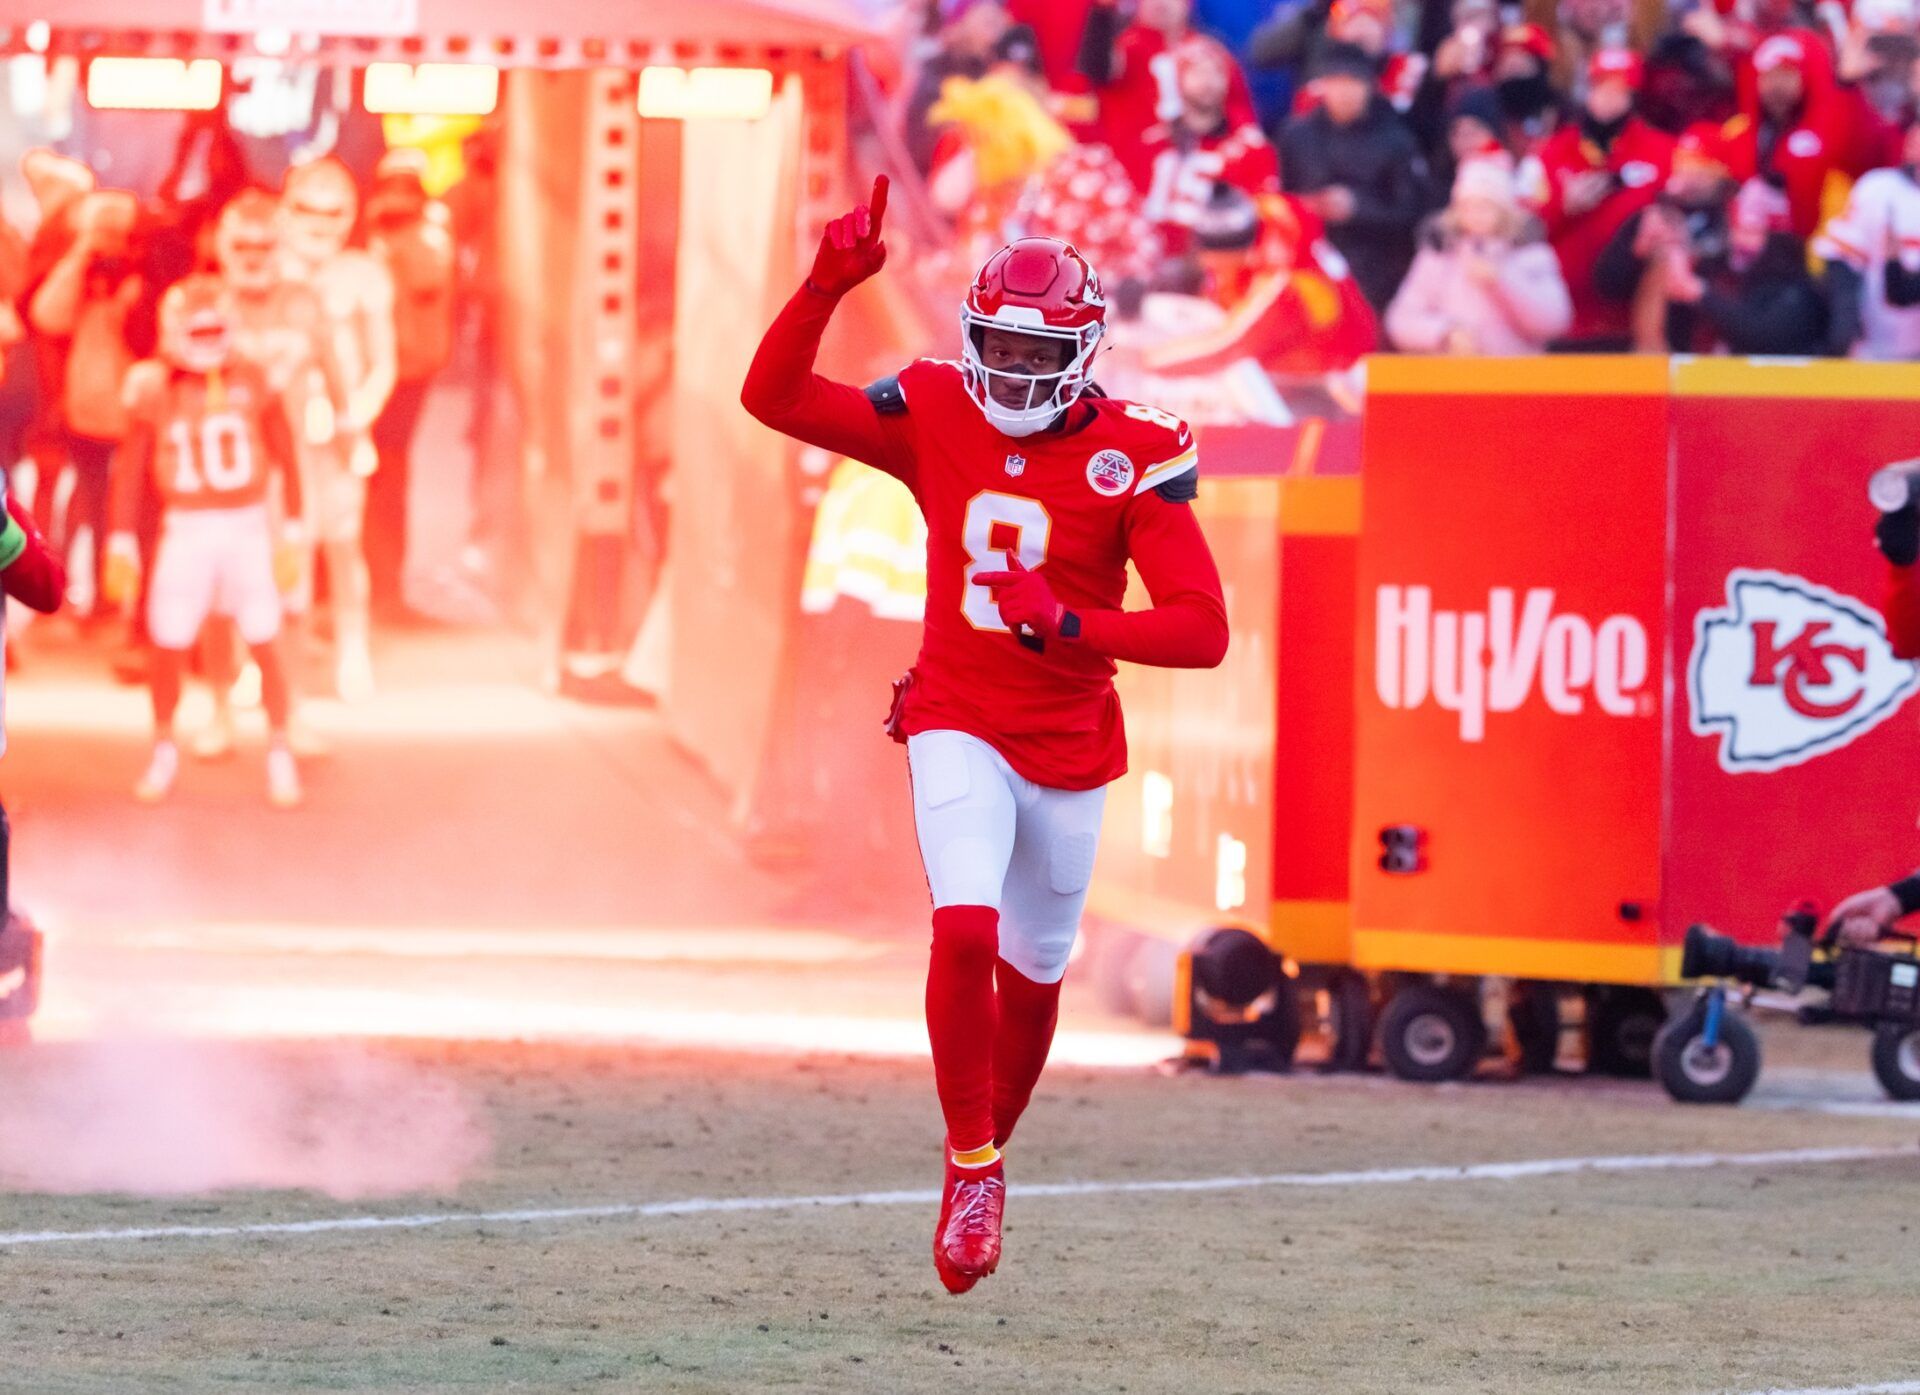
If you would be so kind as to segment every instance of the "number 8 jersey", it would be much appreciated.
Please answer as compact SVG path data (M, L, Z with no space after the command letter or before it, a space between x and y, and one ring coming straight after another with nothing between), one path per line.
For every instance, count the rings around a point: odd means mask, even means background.
M874 464L904 480L918 501L928 524L928 592L923 643L901 719L905 734L952 728L986 739L1025 777L1050 788L1085 789L1104 785L1126 769L1125 739L1110 647L1089 631L1082 643L1055 640L1038 653L1017 641L977 573L1008 570L1010 558L1045 577L1057 599L1091 626L1123 605L1129 559L1137 559L1156 604L1189 592L1218 594L1218 578L1187 504L1197 490L1197 447L1185 422L1155 408L1089 395L1070 408L1058 429L1014 439L993 428L968 393L957 363L922 359L870 389L889 447Z
M127 387L134 432L148 438L153 485L166 511L246 508L266 502L271 474L281 470L292 489L292 437L280 396L272 390L263 371L250 361L235 359L218 372L202 375L171 368L153 360L138 366ZM297 517L298 495L286 501L289 514Z

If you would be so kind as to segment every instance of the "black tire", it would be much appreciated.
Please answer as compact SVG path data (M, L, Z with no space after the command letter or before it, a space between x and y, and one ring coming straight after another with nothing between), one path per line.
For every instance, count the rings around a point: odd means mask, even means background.
M1888 1023L1880 1025L1875 1031L1871 1053L1872 1069L1887 1093L1894 1100L1909 1101L1920 1100L1920 1026Z
M1551 1074L1556 1067L1561 1031L1558 988L1552 983L1527 981L1515 983L1508 1010L1508 1021L1518 1056L1518 1067L1522 1074Z
M1328 1040L1328 1054L1323 1067L1329 1071L1364 1071L1368 1065L1376 1021L1371 986L1363 973L1350 968L1334 970L1324 985L1327 1001L1326 1033Z
M1418 981L1401 989L1388 1003L1381 1017L1381 1050L1388 1069L1402 1080L1431 1083L1463 1078L1473 1070L1486 1048L1486 1030L1476 1000L1465 993Z
M1649 989L1601 986L1590 991L1587 1009L1587 1068L1590 1073L1630 1079L1646 1079L1653 1073L1653 1041L1667 1020L1666 1008L1658 994Z
M1653 1039L1652 1056L1654 1073L1669 1095L1678 1102L1705 1104L1736 1104L1748 1094L1757 1078L1762 1060L1759 1040L1750 1025L1730 1007L1721 1014L1718 1043L1707 1049L1702 1041L1707 1008L1703 1000L1666 1024Z

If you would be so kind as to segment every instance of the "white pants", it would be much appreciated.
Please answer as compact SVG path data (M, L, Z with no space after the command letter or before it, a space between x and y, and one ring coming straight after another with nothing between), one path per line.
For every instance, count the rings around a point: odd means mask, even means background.
M148 595L148 630L155 646L180 652L190 648L207 618L214 613L233 617L244 641L252 647L269 643L277 636L281 623L281 602L273 565L273 538L265 505L246 507L169 511L163 524Z
M907 742L918 839L935 907L982 904L1001 911L999 955L1030 980L1050 984L1063 978L1077 933L1094 865L1106 790L1066 791L1040 786L1017 774L993 747L973 736L948 729L912 735Z

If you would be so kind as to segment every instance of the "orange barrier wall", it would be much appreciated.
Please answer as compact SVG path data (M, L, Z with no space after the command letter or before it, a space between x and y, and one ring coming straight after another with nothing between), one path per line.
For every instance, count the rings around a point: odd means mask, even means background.
M1179 942L1211 924L1247 925L1265 931L1279 948L1298 959L1344 963L1348 955L1347 847L1351 799L1353 616L1353 555L1361 501L1357 476L1285 475L1274 478L1207 478L1195 506L1221 569L1234 642L1219 671L1177 673L1123 665L1118 680L1127 717L1131 768L1110 796L1091 910L1097 918Z
M1920 668L1892 659L1874 606L1885 580L1862 487L1873 468L1920 451L1920 374L1902 366L1559 358L1498 362L1394 358L1371 363L1361 478L1248 478L1206 481L1199 508L1226 578L1235 645L1220 674L1173 676L1122 668L1134 770L1114 791L1092 905L1098 917L1178 941L1213 923L1253 925L1297 961L1378 969L1653 984L1671 982L1685 925L1702 919L1753 944L1776 940L1778 913L1801 896L1827 903L1920 862L1920 711L1907 708ZM1381 870L1379 830L1400 823L1423 830L1425 870L1402 877Z
M1361 967L1643 983L1667 981L1686 924L1703 919L1756 944L1777 939L1777 913L1803 895L1823 902L1898 874L1914 860L1912 772L1920 772L1920 719L1899 709L1920 683L1920 670L1892 659L1873 603L1884 581L1862 488L1869 472L1920 444L1920 406L1910 370L1834 365L1549 359L1497 364L1388 359L1373 366L1368 409L1355 692L1358 733L1352 867L1355 962ZM1426 869L1394 876L1379 867L1379 829L1414 824L1426 834Z

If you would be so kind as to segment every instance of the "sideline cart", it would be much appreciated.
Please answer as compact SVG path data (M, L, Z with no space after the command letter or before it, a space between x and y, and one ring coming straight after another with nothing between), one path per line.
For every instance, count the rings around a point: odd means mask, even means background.
M1898 366L1694 360L1545 358L1507 363L1383 358L1370 364L1359 539L1354 571L1346 955L1302 930L1264 869L1239 915L1300 975L1279 985L1336 983L1341 966L1364 973L1381 1008L1377 1042L1387 1066L1409 1079L1450 1079L1473 1069L1488 1042L1487 1018L1502 1016L1521 1064L1545 1068L1559 1056L1563 1020L1580 1024L1591 1069L1644 1072L1690 922L1769 929L1779 908L1807 895L1827 902L1911 865L1915 794L1903 774L1920 767L1920 714L1903 709L1920 684L1920 668L1892 657L1875 605L1884 581L1863 493L1866 476L1920 439L1920 387ZM1287 549L1282 535L1275 749L1305 752L1319 777L1342 768L1337 717L1317 728L1288 719ZM1175 853L1204 853L1203 836L1264 840L1199 807L1173 811ZM1277 773L1267 808L1272 847L1314 845ZM1132 974L1159 959L1175 997L1205 1004L1179 954L1138 953ZM1237 917L1194 897L1174 945ZM1233 591L1271 585L1269 572L1231 572ZM1138 863L1121 854L1102 867L1124 881ZM1236 644L1263 642L1237 625Z

